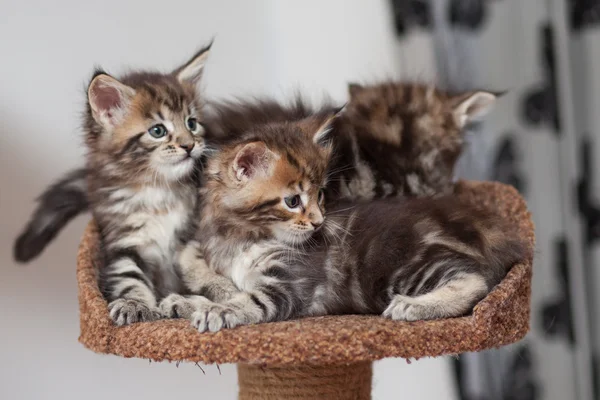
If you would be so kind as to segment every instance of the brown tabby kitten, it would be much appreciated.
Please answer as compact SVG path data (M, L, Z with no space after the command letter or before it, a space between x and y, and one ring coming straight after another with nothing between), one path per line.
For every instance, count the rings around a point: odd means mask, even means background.
M452 95L431 85L415 82L386 83L364 86L352 83L349 87L350 100L345 111L335 123L333 139L335 145L334 156L331 164L332 178L327 190L327 198L333 200L341 199L362 201L393 196L424 196L448 193L452 191L455 166L465 144L464 128L467 123L484 114L495 101L496 97L492 92L476 91Z
M209 272L214 271L231 279L239 291L226 300L215 302L201 296L186 298L176 295L168 296L159 306L167 316L187 316L200 331L215 331L240 325L283 320L299 316L350 313L379 313L394 319L409 320L455 317L465 314L499 282L514 263L529 256L527 247L503 221L453 197L382 200L365 203L346 203L331 211L325 221L323 191L332 150L328 137L332 116L326 114L290 123L280 123L258 126L233 143L222 146L208 165L206 186L201 208L200 237L180 260L185 284L197 294L204 294L210 284Z
M333 124L334 155L330 169L326 197L330 204L343 199L360 201L392 196L419 196L451 192L455 164L464 146L463 129L466 123L485 112L496 99L492 93L479 91L450 95L430 85L408 82L389 82L368 86L350 85L350 100L343 114ZM38 256L68 221L89 208L86 193L86 169L80 169L73 172L46 190L40 198L35 214L14 244L14 258L25 263ZM314 114L314 109L297 97L289 106L273 100L252 101L237 103L212 103L213 113L206 118L206 139L227 142L254 126L273 122L296 121Z
M209 50L207 46L198 52L189 62L169 74L138 72L132 73L118 80L101 71L95 74L88 88L88 104L84 126L88 151L87 160L87 196L100 233L104 265L100 272L100 287L108 301L111 318L119 325L160 318L156 301L170 293L183 291L177 268L178 253L195 232L197 192L197 163L205 150L204 129L201 123L202 100L197 88Z
M299 245L308 240L324 221L324 198L322 189L326 179L327 165L332 148L327 136L337 111L329 111L296 121L273 123L253 127L234 140L227 140L208 161L201 197L200 223L196 243L191 244L180 260L185 281L191 291L199 295L214 295L209 272L214 271L232 280L240 291L223 297L221 303L211 302L203 296L184 297L177 295L168 296L159 306L167 316L190 317L193 311L200 310L196 315L208 317L197 322L204 329L211 325L211 330L218 330L225 324L229 326L272 320L283 320L298 314L300 302L309 297L315 283L324 280L323 269L320 265L302 265L302 273L306 282L296 279L297 269L305 253Z

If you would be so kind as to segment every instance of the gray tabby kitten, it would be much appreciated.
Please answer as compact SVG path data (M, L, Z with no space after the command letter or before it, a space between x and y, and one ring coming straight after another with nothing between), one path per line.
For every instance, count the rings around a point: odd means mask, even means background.
M109 303L110 315L116 324L121 325L160 318L156 301L170 293L183 291L177 267L178 254L194 232L197 195L196 164L205 150L204 129L201 123L202 100L197 88L209 50L207 46L170 74L142 72L131 73L119 80L101 71L96 72L88 88L88 99L85 126L87 150L87 195L100 235L104 264L100 272L100 287Z
M527 244L511 237L512 230L502 221L452 197L382 200L369 203L345 204L330 212L325 220L324 191L332 148L328 135L336 113L326 112L294 122L274 123L255 127L234 141L224 144L208 162L205 187L202 193L199 237L182 255L181 264L184 282L196 296L170 295L159 305L165 315L190 318L199 331L216 331L241 325L283 320L301 316L350 313L374 313L398 320L415 320L453 317L465 314L501 280L513 263L528 256ZM231 279L238 291L228 293L219 301L212 301L202 295L212 295L216 288L209 278L213 271Z

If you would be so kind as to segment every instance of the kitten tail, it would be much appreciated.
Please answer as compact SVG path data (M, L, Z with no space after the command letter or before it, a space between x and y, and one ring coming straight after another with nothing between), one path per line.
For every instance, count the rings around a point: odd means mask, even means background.
M24 230L15 241L13 252L13 257L17 262L26 263L37 257L65 226L73 218L89 209L89 204L86 194L87 181L86 183L87 170L82 168L71 172L66 176L45 190L37 200L38 205L32 217Z

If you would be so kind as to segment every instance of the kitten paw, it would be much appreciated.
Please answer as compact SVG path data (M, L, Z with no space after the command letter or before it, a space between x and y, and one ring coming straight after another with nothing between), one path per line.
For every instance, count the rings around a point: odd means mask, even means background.
M131 299L118 299L111 302L108 307L111 318L115 324L120 326L127 325L138 322L153 321L161 318L161 314L158 309L149 307L144 303L140 301Z
M204 332L208 331L212 332L216 332L222 329L230 329L240 325L244 325L245 321L242 317L240 310L227 305L225 305L214 303L207 303L199 308L192 316L192 326L196 328L200 332Z
M418 305L413 303L412 298L408 297L409 296L396 295L390 304L383 313L383 316L394 320L409 321L414 321L422 319L419 314L418 309Z
M163 299L158 306L162 316L166 318L182 318L189 319L195 310L196 308L187 298L178 294L171 294Z

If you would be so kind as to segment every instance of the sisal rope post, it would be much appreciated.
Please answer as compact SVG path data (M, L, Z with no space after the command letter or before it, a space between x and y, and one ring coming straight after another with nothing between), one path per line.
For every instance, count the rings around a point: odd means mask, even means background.
M363 362L345 365L323 366L265 367L238 363L239 400L272 400L295 399L301 400L305 399L318 400L322 399L333 400L371 400L372 362Z

